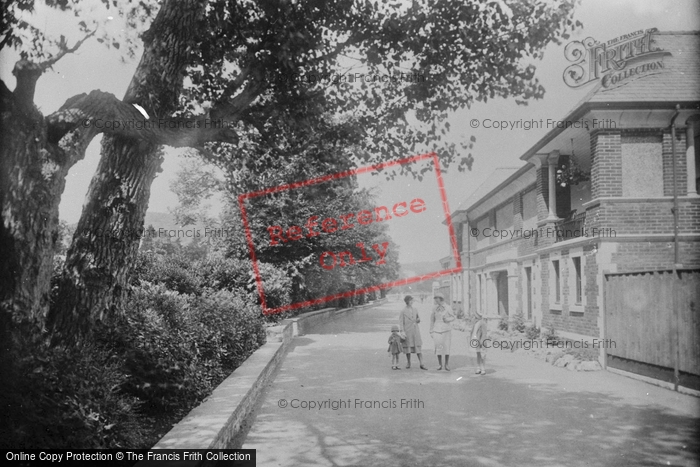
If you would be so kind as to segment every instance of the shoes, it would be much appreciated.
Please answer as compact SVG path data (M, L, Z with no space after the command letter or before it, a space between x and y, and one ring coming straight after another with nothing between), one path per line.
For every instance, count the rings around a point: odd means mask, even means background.
M440 367L436 369L439 371L443 370L442 369L442 366L441 365Z
M481 369L476 369L475 374L479 375L480 373L481 375Z
M409 363L406 367L406 369L411 369L409 368L411 367Z
M420 369L424 370L428 370L428 368L422 365L421 364Z
M450 371L449 367L445 366L444 370L445 368L445 371Z

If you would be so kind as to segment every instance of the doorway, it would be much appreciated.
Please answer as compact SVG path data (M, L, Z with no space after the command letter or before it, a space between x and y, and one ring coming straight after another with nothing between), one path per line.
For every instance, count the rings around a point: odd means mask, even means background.
M501 271L497 273L496 280L497 295L498 309L498 314L501 316L509 316L508 291L508 275L507 271Z

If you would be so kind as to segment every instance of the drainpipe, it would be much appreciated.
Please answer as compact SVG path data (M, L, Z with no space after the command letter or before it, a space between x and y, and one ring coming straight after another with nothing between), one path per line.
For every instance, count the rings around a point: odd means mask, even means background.
M679 242L678 235L679 209L677 189L677 171L676 148L675 142L676 136L676 119L680 112L680 105L677 104L675 112L670 122L672 143L673 193L673 211L674 233L674 257L672 286L673 308L673 317L675 332L675 339L671 339L674 343L674 390L678 392L679 378L680 347L679 332L679 319L677 289L679 258Z

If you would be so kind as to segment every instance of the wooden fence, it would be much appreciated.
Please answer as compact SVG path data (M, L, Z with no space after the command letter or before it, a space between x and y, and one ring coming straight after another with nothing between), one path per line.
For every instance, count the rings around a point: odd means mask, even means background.
M700 375L700 271L679 271L675 274L671 271L651 271L637 273L605 274L605 317L606 337L614 342L614 347L608 349L608 355L646 364L673 369L675 364L676 341L679 347L679 370L693 375Z

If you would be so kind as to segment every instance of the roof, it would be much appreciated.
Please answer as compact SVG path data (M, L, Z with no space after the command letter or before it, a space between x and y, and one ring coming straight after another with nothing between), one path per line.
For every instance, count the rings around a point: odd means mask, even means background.
M593 109L630 108L651 108L668 107L672 109L678 104L690 108L700 108L700 31L688 32L658 32L654 34L655 47L667 53L659 53L658 60L663 56L663 72L628 80L626 84L609 89L604 88L600 79L591 90L562 120L575 121ZM519 167L506 167L497 169L464 201L460 203L452 215L475 208L527 171L527 165ZM565 129L555 127L519 158L526 161Z
M518 171L521 167L502 167L496 169L462 202L459 203L456 211L465 211L477 203L483 198Z
M652 102L700 101L700 87L697 82L700 75L700 32L658 32L653 35L655 46L665 52L663 55L664 71L659 73L646 76L631 81L627 84L608 90L602 87L602 80L597 84L592 93L588 97L588 102L606 103L639 102L639 101Z
M700 31L690 31L688 32L657 32L653 35L655 47L664 51L656 58L660 61L663 56L663 71L655 74L646 75L636 79L628 79L626 84L610 89L603 88L602 78L598 81L590 92L561 120L568 121L577 121L590 110L618 108L623 109L667 107L673 109L678 104L683 108L698 108L700 104L700 42ZM526 161L565 128L554 128L519 158Z

